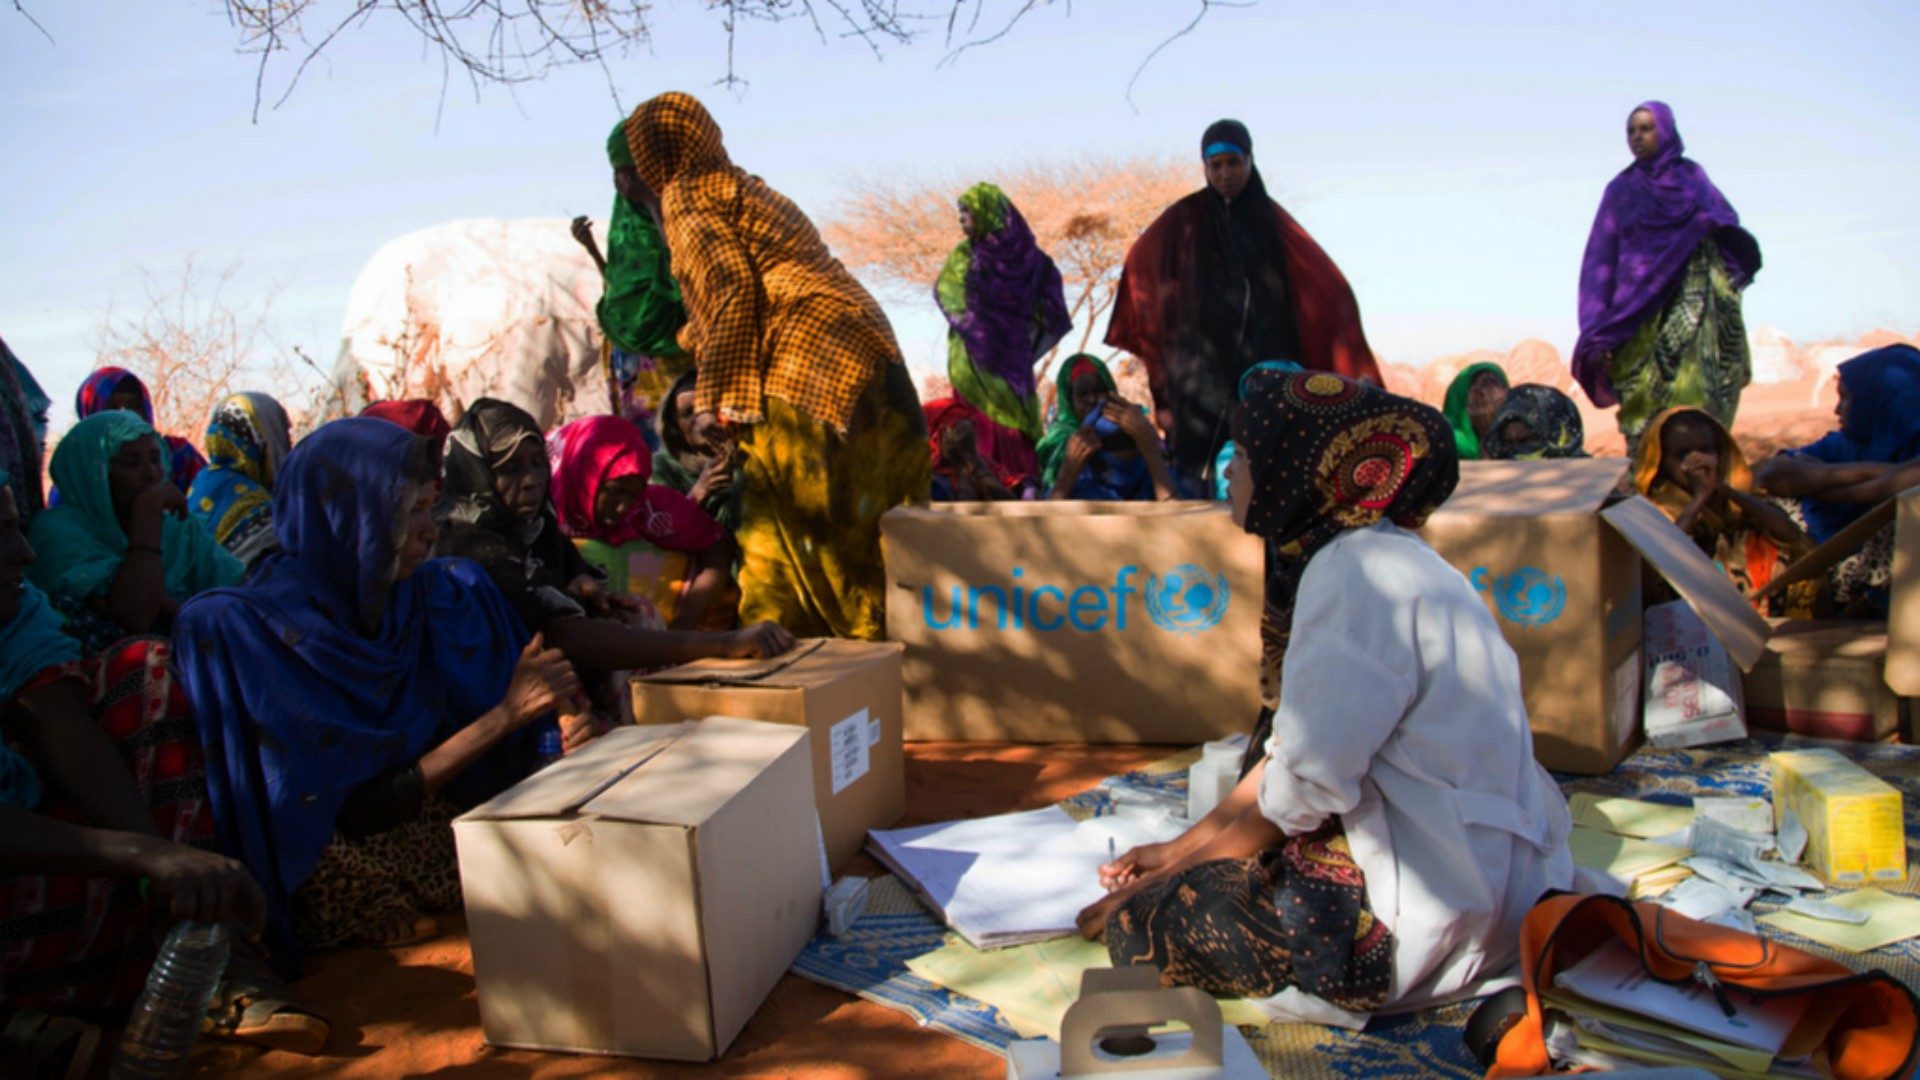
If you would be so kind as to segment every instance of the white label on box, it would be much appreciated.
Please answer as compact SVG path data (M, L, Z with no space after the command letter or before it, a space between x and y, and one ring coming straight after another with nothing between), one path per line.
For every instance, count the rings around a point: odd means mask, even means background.
M831 793L836 795L849 785L857 781L869 771L870 761L869 711L863 708L831 726L829 734L831 761Z
M876 717L870 721L868 743L869 747L878 746L882 739L883 727L881 719Z

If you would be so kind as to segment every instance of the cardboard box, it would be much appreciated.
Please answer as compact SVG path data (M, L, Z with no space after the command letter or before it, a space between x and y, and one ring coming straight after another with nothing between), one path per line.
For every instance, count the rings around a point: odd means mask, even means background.
M830 863L837 866L862 849L868 829L891 827L905 814L905 788L902 708L902 645L819 639L804 641L786 655L765 660L706 660L633 679L632 702L636 723L676 723L691 717L725 715L806 727L812 734L814 792Z
M1594 775L1612 769L1636 744L1640 732L1643 559L1689 603L1744 671L1758 660L1769 629L1715 565L1652 504L1637 496L1606 506L1626 469L1623 459L1579 459L1533 462L1463 462L1457 491L1422 528L1422 535L1482 593L1518 657L1537 758L1550 769Z
M1901 792L1831 749L1818 748L1771 753L1772 791L1776 830L1790 811L1807 830L1808 842L1802 862L1829 883L1851 885L1904 882L1906 875L1906 843Z
M1250 729L1259 708L1259 623L1264 594L1264 543L1235 525L1225 505L1211 502L1105 503L1045 501L939 504L890 510L881 521L888 582L888 637L905 644L906 738L994 741L1194 744Z
M705 1061L722 1055L813 934L820 918L821 878L811 782L810 735L805 728L716 717L678 725L619 728L454 821L483 1031L491 1045Z
M1677 600L1648 607L1644 619L1645 687L1642 728L1650 745L1663 748L1690 747L1745 738L1749 732L1743 718L1741 675L1725 648L1685 601Z
M1868 742L1882 741L1901 732L1907 705L1886 683L1884 667L1888 645L1886 624L1836 620L1779 620L1760 663L1746 676L1745 690L1749 719L1755 728L1790 732L1818 738Z

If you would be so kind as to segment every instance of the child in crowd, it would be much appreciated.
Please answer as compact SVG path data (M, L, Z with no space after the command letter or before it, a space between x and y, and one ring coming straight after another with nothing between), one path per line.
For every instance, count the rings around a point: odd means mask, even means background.
M1083 353L1064 362L1056 381L1057 394L1053 419L1037 450L1048 498L1057 500L1138 501L1178 499L1181 490L1167 461L1162 442L1144 411L1118 394L1117 386L1106 364Z
M1634 490L1654 503L1716 561L1743 594L1751 598L1793 560L1812 547L1802 531L1782 508L1751 493L1751 474L1744 455L1728 431L1709 412L1691 405L1661 411L1645 428L1631 473ZM1770 605L1772 614L1810 615L1815 583L1809 582Z
M1030 492L1030 479L1011 464L1023 449L1025 458L1030 461L1034 454L1017 431L989 423L985 415L958 396L928 402L922 407L927 419L932 458L933 501L980 501L1021 499ZM1003 448L1009 440L1018 444L1016 448Z
M694 405L697 371L687 371L673 384L659 415L660 449L655 453L653 465L654 481L687 495L702 509L709 513L729 534L736 532L740 523L739 491L734 485L734 447L720 427L697 425Z
M1487 460L1542 460L1586 457L1583 422L1573 401L1564 392L1539 384L1521 384L1510 389L1494 414L1480 442L1481 454Z

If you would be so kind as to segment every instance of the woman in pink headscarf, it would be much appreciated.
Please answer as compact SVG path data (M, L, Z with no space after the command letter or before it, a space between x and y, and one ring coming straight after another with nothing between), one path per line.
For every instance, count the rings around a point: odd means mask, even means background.
M1619 405L1618 424L1631 449L1651 419L1667 407L1698 406L1731 430L1741 391L1750 379L1750 360L1741 311L1741 292L1762 265L1758 243L1739 224L1738 215L1699 165L1687 158L1669 106L1656 100L1637 105L1627 120L1628 145L1635 160L1607 186L1583 258L1579 296L1580 337L1572 355L1573 374L1596 406Z

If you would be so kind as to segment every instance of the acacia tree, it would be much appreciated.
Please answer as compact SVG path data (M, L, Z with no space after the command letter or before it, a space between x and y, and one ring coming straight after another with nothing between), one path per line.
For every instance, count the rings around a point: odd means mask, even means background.
M150 271L142 271L145 306L135 317L121 317L109 308L90 336L97 366L119 366L139 376L150 392L156 429L188 438L199 446L212 410L222 399L246 382L273 387L281 396L298 375L291 357L273 355L267 329L272 305L271 294L252 311L238 311L222 295L239 270L237 262L212 272L188 257L177 281L163 282Z
M1199 170L1192 162L1178 159L1097 159L1072 162L1032 163L991 176L1026 218L1038 242L1060 268L1070 314L1079 332L1045 358L1041 382L1063 351L1088 351L1104 328L1125 257L1135 239L1166 207L1202 184ZM933 284L950 251L961 239L957 218L957 195L984 177L952 175L893 184L877 178L860 180L822 231L834 251L850 268L863 273L899 301L934 307Z

